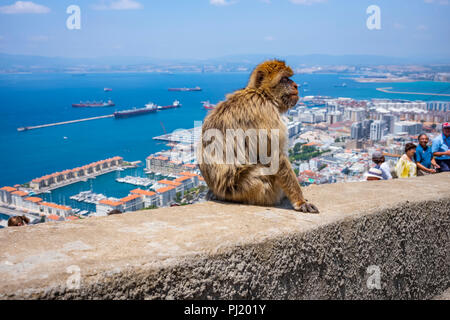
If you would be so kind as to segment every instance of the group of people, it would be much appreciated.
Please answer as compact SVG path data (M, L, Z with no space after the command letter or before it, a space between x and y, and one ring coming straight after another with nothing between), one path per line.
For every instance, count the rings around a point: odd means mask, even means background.
M427 175L439 172L450 172L450 123L444 123L442 126L442 133L434 139L431 146L428 145L429 141L429 137L425 134L419 135L418 140L419 144L417 146L413 143L407 143L405 146L405 154L402 155L395 166L395 175L399 178L406 178ZM387 180L392 179L392 175L389 166L385 161L384 156L379 152L375 152L371 158L376 165L367 172L367 180Z

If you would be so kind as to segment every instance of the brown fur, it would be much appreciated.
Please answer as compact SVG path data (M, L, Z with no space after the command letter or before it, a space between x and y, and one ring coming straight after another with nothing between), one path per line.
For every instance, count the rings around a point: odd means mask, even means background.
M247 87L228 95L226 101L220 102L215 109L211 111L205 119L202 129L203 133L209 129L218 129L223 135L226 142L226 129L266 129L268 133L268 155L270 155L270 129L280 129L279 146L279 169L276 175L261 175L260 170L265 166L259 161L255 164L248 164L248 152L246 152L246 164L227 164L205 163L214 157L202 150L212 142L203 140L200 148L203 158L199 165L203 176L210 189L216 199L256 205L272 206L278 204L285 194L296 210L307 212L319 212L316 208L305 201L300 187L285 151L287 140L287 129L281 118L281 114L294 106L298 100L298 93L297 84L288 78L293 75L293 70L281 61L274 60L264 62L255 68L250 77ZM253 142L246 138L245 148L247 151Z
M14 216L9 218L8 221L8 227L23 226L27 225L30 221L27 217L23 215L24 216Z

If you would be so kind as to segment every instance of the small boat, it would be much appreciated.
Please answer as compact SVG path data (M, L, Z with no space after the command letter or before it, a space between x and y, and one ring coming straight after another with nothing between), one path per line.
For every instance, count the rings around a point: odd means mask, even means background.
M200 103L203 103L203 108L209 110L211 110L215 108L217 106L213 104L212 104L208 101L205 101Z
M110 92L113 90L110 88L104 88L104 92Z
M106 107L110 107L115 106L114 102L111 100L106 101L108 102L99 101L101 102L81 102L78 104L72 104L72 107L77 108L91 108Z
M175 100L172 105L164 106L157 106L158 110L161 110L168 109L181 107L181 103L177 100Z

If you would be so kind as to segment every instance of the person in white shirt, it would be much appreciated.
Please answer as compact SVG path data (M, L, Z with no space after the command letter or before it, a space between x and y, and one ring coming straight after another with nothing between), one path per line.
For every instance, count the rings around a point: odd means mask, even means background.
M385 162L385 158L382 153L377 151L372 156L372 160L375 164L376 165L375 168L380 169L382 172L382 176L383 180L388 180L392 179L392 177L388 163Z

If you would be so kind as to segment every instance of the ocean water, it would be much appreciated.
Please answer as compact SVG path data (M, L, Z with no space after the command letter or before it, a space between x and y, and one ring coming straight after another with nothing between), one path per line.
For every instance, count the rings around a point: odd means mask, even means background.
M75 76L68 74L34 74L0 75L0 186L21 184L43 175L80 166L117 155L128 161L144 160L147 156L164 148L164 144L151 139L156 136L164 134L163 126L168 133L179 128L192 128L195 121L202 121L208 111L202 108L201 101L209 100L212 104L224 100L226 94L246 86L248 75L244 73L208 74L88 74L84 76ZM376 90L377 87L390 87L398 91L412 91L436 93L450 93L450 85L446 83L425 82L403 83L360 83L347 79L348 75L327 74L323 75L295 75L294 80L301 84L308 82L301 95L323 95L335 97L349 97L357 99L380 98L392 98L412 100L438 100L449 101L450 97L439 97L382 93ZM69 204L68 196L88 189L114 197L126 196L133 186L112 182L118 173L97 177L94 181L82 182L54 191L45 197L53 202ZM148 102L164 105L171 104L177 98L182 104L182 108L165 110L158 113L118 120L111 118L21 132L16 131L18 127L51 123L110 114L115 111L144 106ZM70 104L88 100L105 100L111 98L117 107L101 108L72 108ZM190 87L201 86L202 92L168 92L169 87ZM122 171L119 175L142 175L142 168L135 172ZM333 87L344 82L348 85L344 88ZM112 92L103 92L104 87L113 88Z

